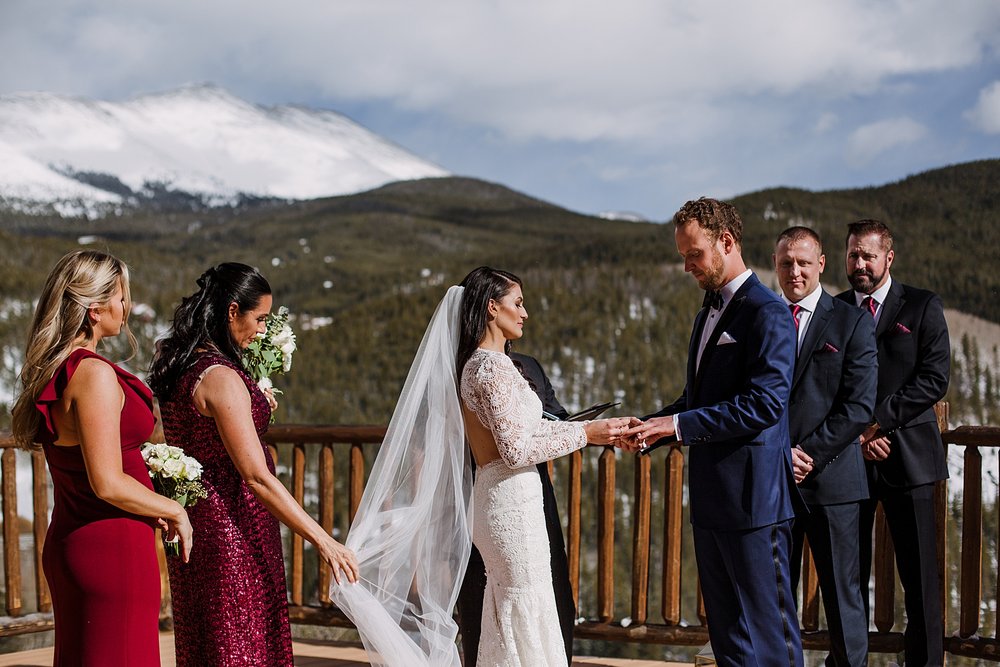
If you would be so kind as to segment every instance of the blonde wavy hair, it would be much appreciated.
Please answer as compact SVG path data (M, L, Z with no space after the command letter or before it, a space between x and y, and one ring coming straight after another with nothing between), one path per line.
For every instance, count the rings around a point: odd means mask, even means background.
M124 329L132 358L137 348L136 340L127 323L131 305L128 269L124 262L109 254L90 250L78 250L63 256L50 272L37 305L27 339L24 365L19 376L22 389L12 409L12 433L17 446L26 449L36 449L35 439L42 422L42 414L34 407L40 393L69 355L78 340L90 341L93 335L93 327L87 312L92 308L108 304L121 284L124 302Z

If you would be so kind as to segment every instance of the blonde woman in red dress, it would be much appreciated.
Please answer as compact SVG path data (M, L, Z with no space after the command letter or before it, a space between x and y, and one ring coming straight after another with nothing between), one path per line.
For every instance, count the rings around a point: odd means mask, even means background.
M134 340L126 325L131 304L128 269L118 258L99 252L78 250L63 257L51 271L35 312L21 373L22 391L14 406L12 428L17 444L27 449L42 445L53 481L54 499L52 518L43 548L43 568L52 593L55 623L55 666L159 666L158 618L160 606L160 581L154 541L157 521L180 536L184 559L191 552L192 530L186 512L178 503L154 492L140 449L154 428L151 392L140 380L95 352L102 339L126 333L134 351Z

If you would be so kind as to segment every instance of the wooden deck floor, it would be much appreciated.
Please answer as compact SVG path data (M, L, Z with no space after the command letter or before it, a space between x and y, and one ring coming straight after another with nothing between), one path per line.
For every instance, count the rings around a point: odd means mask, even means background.
M293 646L296 667L370 667L364 650L352 645L324 642L294 641ZM0 654L0 667L48 667L52 665L53 651L50 647L16 653ZM574 667L687 667L680 663L645 660L630 660L615 658L585 657L576 657L573 664ZM164 632L160 638L161 667L175 667L173 634Z

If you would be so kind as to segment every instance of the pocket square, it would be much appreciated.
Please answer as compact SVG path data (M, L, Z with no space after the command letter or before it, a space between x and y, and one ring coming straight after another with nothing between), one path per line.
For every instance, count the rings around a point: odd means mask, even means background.
M839 349L830 343L826 341L822 347L818 352L833 353L839 352Z
M910 329L903 324L899 322L894 324L892 329L892 333L896 335L908 335L912 333Z
M720 336L717 343L718 346L729 344L736 343L736 339L731 336L728 332L723 332Z

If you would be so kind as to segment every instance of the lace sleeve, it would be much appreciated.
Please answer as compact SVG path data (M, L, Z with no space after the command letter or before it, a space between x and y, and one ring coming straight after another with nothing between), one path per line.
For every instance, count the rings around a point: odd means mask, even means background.
M549 421L542 418L540 401L505 355L477 352L466 366L462 383L462 399L492 433L500 456L509 468L520 468L556 458L582 448L587 444L583 423Z

